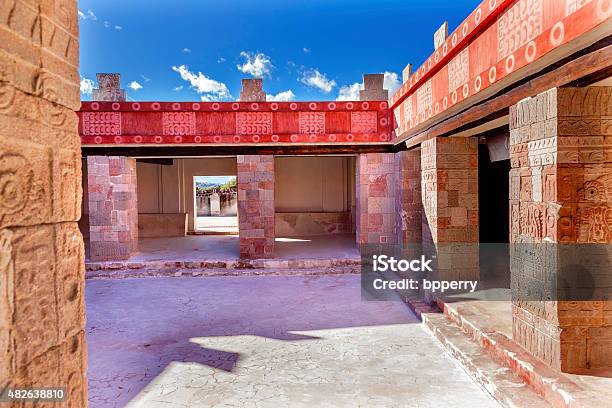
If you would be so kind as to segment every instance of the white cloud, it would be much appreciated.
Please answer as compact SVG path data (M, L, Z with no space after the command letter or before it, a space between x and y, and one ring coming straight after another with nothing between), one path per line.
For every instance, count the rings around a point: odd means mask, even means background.
M109 28L111 24L110 23L109 21L104 21L103 24L105 28Z
M298 80L308 86L313 87L318 89L324 93L328 93L338 84L333 80L329 80L326 75L321 73L318 69L311 69L302 73L302 76Z
M80 10L78 10L78 16L80 19L87 20L97 21L97 18L93 11L89 9L87 12L84 12Z
M132 81L128 86L130 88L135 91L142 89L144 87L141 84L136 81Z
M122 30L123 28L122 26L116 25L113 27L117 30Z
M181 91L183 88L183 87L181 84L180 86L174 87L173 90L177 92Z
M80 90L81 94L87 95L91 95L93 91L94 85L94 81L90 79L83 77L81 77L80 82Z
M217 63L221 64L222 63L226 62L226 59L222 57L220 57L217 59Z
M142 79L146 82L149 82L150 80L151 79L146 76L142 74L140 75Z
M291 91L293 90L288 90L286 91L280 92L275 95L267 94L266 97L266 101L286 102L295 100L296 95Z
M309 48L305 47L303 49L304 54L305 53L310 53L311 50Z
M389 96L391 96L401 87L402 83L399 78L397 73L385 71L384 74L384 78L383 87L389 91Z
M227 87L224 83L215 80L208 77L201 72L196 73L189 71L188 67L184 65L177 66L172 66L172 70L180 74L182 79L190 83L190 85L197 93L202 94L201 100L206 101L218 100L230 98L231 96Z
M186 47L182 49L182 52L187 53L191 53L191 49Z
M345 85L340 88L338 96L336 99L338 101L355 101L359 100L359 92L362 88L362 84L357 82L350 85Z
M237 64L237 69L242 72L252 75L254 77L261 78L265 76L269 76L270 72L273 67L271 62L270 57L262 53L253 54L253 53L242 51L239 55L246 60L243 64Z

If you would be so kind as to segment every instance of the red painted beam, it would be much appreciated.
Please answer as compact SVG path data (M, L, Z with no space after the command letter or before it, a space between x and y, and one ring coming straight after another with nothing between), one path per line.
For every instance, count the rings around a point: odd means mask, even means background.
M390 100L397 126L396 135L408 135L433 118L493 86L498 87L500 83L507 87L511 83L501 82L531 64L545 64L547 54L554 50L582 37L587 45L587 38L601 36L605 29L609 30L612 13L612 2L605 0L580 1L576 0L485 0L478 7L427 60Z
M79 130L83 145L143 145L206 144L232 145L237 144L307 144L314 143L337 144L390 143L392 129L387 101L314 102L83 102L79 113Z

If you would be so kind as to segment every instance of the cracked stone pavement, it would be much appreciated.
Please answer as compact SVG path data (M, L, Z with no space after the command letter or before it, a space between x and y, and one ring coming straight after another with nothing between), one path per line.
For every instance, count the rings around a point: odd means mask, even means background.
M89 400L91 408L106 407L399 407L431 408L438 407L498 407L497 403L472 381L420 324L407 307L400 302L361 301L360 278L357 274L313 277L297 276L120 279L116 280L88 280L86 296L88 320L89 377Z

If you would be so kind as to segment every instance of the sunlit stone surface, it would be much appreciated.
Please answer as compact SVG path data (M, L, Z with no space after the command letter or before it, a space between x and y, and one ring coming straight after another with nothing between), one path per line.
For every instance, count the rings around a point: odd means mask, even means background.
M454 363L401 302L367 302L360 299L359 275L317 277L160 278L113 280L90 280L87 287L90 402L91 408L118 406L142 407L249 406L326 406L493 407L498 405Z

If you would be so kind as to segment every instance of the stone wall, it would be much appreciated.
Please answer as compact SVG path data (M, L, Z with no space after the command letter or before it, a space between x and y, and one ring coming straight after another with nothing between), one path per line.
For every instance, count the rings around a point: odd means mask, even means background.
M79 109L78 42L77 2L69 0L59 2L19 1L0 2L0 161L0 390L6 386L21 387L67 386L68 401L57 406L83 407L87 406L84 288L84 246L76 221L80 218L81 181L80 147L75 110Z
M394 153L369 153L367 154L360 154L356 161L356 176L357 180L356 191L356 235L358 246L366 244L395 244L395 214L394 157Z
M352 233L352 223L351 212L285 212L281 213L277 212L275 215L275 232L278 237L288 237L311 236L335 234L348 234Z
M266 258L274 256L275 225L274 184L274 157L270 155L238 155L237 160L238 219L239 223L239 252L241 258Z
M421 144L421 183L423 208L422 221L422 237L425 250L437 254L437 279L446 280L473 280L479 278L478 177L478 149L477 139L469 137L451 137L433 138Z
M136 188L136 160L131 158L114 156L89 156L87 160L90 237L90 259L95 260L114 260L127 259L136 252L138 245L138 212Z
M421 219L423 208L421 194L421 148L416 148L411 150L399 152L395 154L395 171L396 176L395 187L396 224L395 226L397 244L420 244L422 240L422 223Z
M612 302L592 301L571 302L557 299L558 293L550 293L550 283L563 278L564 249L567 245L543 245L559 243L595 244L612 243L612 164L611 144L612 87L589 87L585 88L555 88L513 106L510 111L510 154L512 168L510 174L510 206L511 276L513 296L513 336L518 343L551 366L564 371L612 367ZM587 268L592 267L593 259L582 259L580 265ZM603 276L609 283L609 270ZM608 249L606 256L609 265L610 254ZM533 293L542 294L541 298L534 297Z
M168 237L187 236L187 213L166 213L146 214L140 213L138 216L138 238L145 238Z

